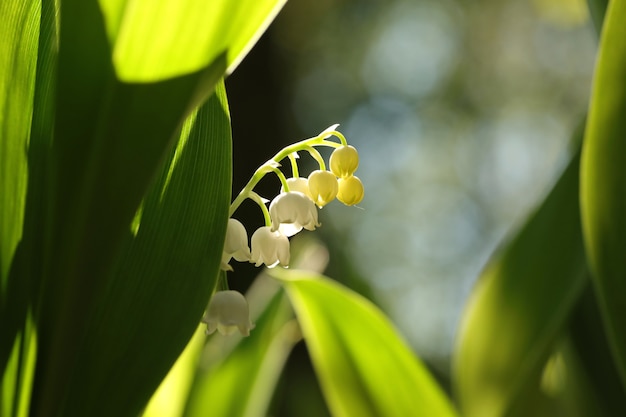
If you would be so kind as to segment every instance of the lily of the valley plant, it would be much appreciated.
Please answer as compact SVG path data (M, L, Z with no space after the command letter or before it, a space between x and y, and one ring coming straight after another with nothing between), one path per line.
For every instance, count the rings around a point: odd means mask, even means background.
M231 204L221 264L220 288L228 288L225 272L234 270L229 263L232 259L241 262L252 262L258 267L264 264L271 269L277 266L288 267L290 259L290 244L288 238L305 229L311 231L321 226L318 220L318 211L336 198L345 205L352 206L362 201L365 190L360 179L354 175L359 163L357 150L348 144L343 134L336 130L339 125L332 125L317 136L300 141L284 148L273 157L258 168L246 185ZM206 333L211 334L216 330L222 334L230 334L237 329L246 337L253 326L250 322L247 302L240 293L229 289L214 293L203 321L207 326ZM245 199L250 199L258 205L264 215L265 225L258 228L251 236L251 250L248 244L248 234L244 225L232 216ZM267 205L269 201L256 193L253 189L267 173L274 173L281 182L280 193L271 200L268 210ZM319 169L312 171L307 178L300 176L298 164L299 152L308 152L318 163ZM329 160L330 172L321 154L316 148L322 146L334 148ZM292 176L288 179L280 169L283 159L289 159ZM339 142L328 139L335 136Z

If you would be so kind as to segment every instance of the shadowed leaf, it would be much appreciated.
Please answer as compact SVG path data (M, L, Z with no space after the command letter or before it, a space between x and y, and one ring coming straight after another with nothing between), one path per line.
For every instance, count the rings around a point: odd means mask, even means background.
M529 219L514 239L488 264L469 300L460 327L453 368L455 388L464 416L489 417L505 416L511 410L523 405L518 397L536 382L553 348L553 344L562 331L571 312L587 281L578 207L578 168L579 158L575 157L541 206Z
M581 206L586 250L599 303L611 348L624 385L626 385L626 301L626 138L626 55L626 3L619 1L609 3L601 36L599 52L594 77L592 94L581 164Z
M178 146L170 152L167 163L144 201L140 224L136 236L131 231L129 222L119 255L102 291L93 299L92 313L86 318L90 328L81 339L66 403L60 403L60 414L82 416L137 415L181 352L196 328L217 279L230 197L231 153L230 125L224 89L220 87L218 93L189 118L183 127ZM50 408L43 408L48 416Z

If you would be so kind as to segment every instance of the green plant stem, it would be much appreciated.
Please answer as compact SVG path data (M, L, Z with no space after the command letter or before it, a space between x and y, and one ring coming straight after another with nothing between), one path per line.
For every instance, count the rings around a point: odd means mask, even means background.
M290 190L286 177L278 167L274 167L272 171L276 174L280 181L282 185L284 192L289 192Z
M326 169L325 163L323 158L319 152L312 146L310 146L306 148L306 149L314 159L318 162L320 170L325 171Z
M307 150L315 158L310 149L316 146L326 146L336 148L343 146L347 146L347 141L343 135L336 131L324 132L320 135L297 142L284 148L273 157L258 168L246 185L231 204L228 216L232 216L237 209L246 198L251 198L251 194L253 189L264 176L269 172L275 172L283 184L284 189L288 191L288 186L286 186L286 178L283 183L284 175L278 169L282 160L290 156L293 170L294 160L292 154L302 150ZM330 136L334 136L340 139L340 143L324 139ZM317 162L320 163L320 167L325 166L322 156Z
M297 163L296 159L297 159L296 153L293 153L288 155L290 162L292 170L292 177L294 178L298 178L299 176L299 172Z
M263 213L266 227L267 226L271 226L271 218L269 212L265 203L264 199L257 194L256 192L252 191L251 190L248 197L254 201L261 209Z

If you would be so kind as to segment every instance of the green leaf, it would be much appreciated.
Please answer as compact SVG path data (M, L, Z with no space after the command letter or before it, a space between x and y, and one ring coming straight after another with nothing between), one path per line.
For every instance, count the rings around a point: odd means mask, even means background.
M54 108L53 119L44 110L38 122L40 136L47 137L48 152L29 152L29 162L40 175L29 193L28 204L30 239L25 242L14 282L28 282L41 306L37 306L40 344L34 395L34 415L136 415L192 334L214 285L223 241L230 191L230 139L228 115L223 94L187 124L188 143L173 150L185 118L210 95L226 68L228 50L247 35L239 33L227 41L228 49L215 51L191 71L153 83L121 81L114 66L113 36L117 42L116 26L123 27L127 42L136 42L126 31L135 27L125 15L126 1L106 2L104 13L97 1L61 0L59 53L54 67L42 65L41 79L55 79L53 107L47 106L50 95L42 90L40 108ZM184 32L188 22L161 19L156 30ZM191 37L177 37L169 52L192 50L195 42ZM132 221L148 188L157 178L158 182L142 205L141 223ZM146 50L163 47L145 38L140 40ZM54 9L54 1L43 0L42 9ZM199 37L213 29L205 25L195 34ZM94 408L106 392L107 406ZM139 12L139 2L132 2L132 13ZM106 355L101 355L102 346L108 346ZM109 20L116 10L117 21ZM153 5L140 6L147 10Z
M578 207L578 170L579 158L575 157L539 209L530 218L514 239L488 264L471 296L463 316L454 357L453 373L456 392L462 412L468 416L490 417L503 416L513 409L523 406L519 397L536 382L553 348L553 344L566 324L572 309L587 281Z
M303 271L276 269L270 274L282 282L293 305L329 408L335 416L396 416L400 417L413 416L456 416L455 410L427 370L402 339L389 321L373 304L354 292L322 276Z
M16 335L7 365L0 381L0 416L8 416L25 417L29 416L30 397L34 373L37 347L36 338L36 330L31 313L27 317L22 330Z
M34 285L30 277L15 273L20 267L39 268L39 262L22 262L25 257L24 241L35 233L41 234L41 229L36 229L28 220L34 214L26 208L26 201L39 195L32 186L39 178L39 171L32 166L31 156L40 143L39 126L42 112L42 89L46 84L46 77L39 75L41 69L49 60L51 50L49 46L54 37L54 26L50 17L54 16L47 3L41 5L36 1L8 1L0 3L0 12L4 22L0 27L0 96L0 295L0 389L3 397L0 401L0 415L27 415L28 399L22 396L30 393L30 379L33 370L26 366L33 359L30 355L34 353L33 294Z
M592 94L581 165L581 208L586 250L604 322L616 364L624 384L626 384L626 301L626 263L625 259L626 237L626 135L626 52L626 3L619 1L609 2L601 37L598 57L594 77Z
M286 0L211 0L137 0L132 2L125 0L99 0L106 20L108 37L113 49L114 65L120 79L131 82L156 81L197 71L224 55L229 74L232 72L283 6Z
M42 249L31 258L24 256L16 281L29 280L34 273L28 265L35 263L44 274L39 321L40 351L35 392L39 407L36 412L54 415L59 405L68 400L60 392L68 387L81 344L91 330L89 320L98 307L96 300L110 285L116 263L127 244L128 226L148 187L178 136L177 132L188 113L208 95L224 70L224 64L219 62L198 73L153 84L124 84L115 79L101 15L95 2L68 0L62 3L54 123L54 141L45 158L35 158L30 162L44 164L46 184L44 197L29 199L27 211L37 213L37 206L46 207L43 225L28 246ZM222 178L226 184L214 184L212 190L223 190L218 202L210 198L210 209L201 219L215 215L217 220L212 220L215 230L205 236L219 242L208 251L210 260L220 252L223 230L221 208L227 206L229 193L230 165L222 162L231 158L229 152L225 154L216 153L204 162L221 161L208 170L213 178ZM171 359L165 351L165 364L151 368L160 374ZM202 155L210 152L211 141L206 139ZM176 330L192 332L190 321ZM210 294L201 290L193 293L197 297ZM221 141L217 149L230 149ZM219 105L217 112L223 115L225 110ZM213 281L209 279L202 284L209 287Z
M32 114L39 32L40 9L37 1L1 1L0 12L3 22L0 28L0 103L0 312L5 301L9 271L14 253L21 238L28 177L27 154Z
M214 336L206 346L200 369L193 386L184 415L188 417L210 416L215 417L263 417L269 414L267 410L279 376L289 353L295 342L299 340L297 327L292 319L293 313L283 293L276 283L265 280L257 280L247 295L252 309L257 302L250 292L268 292L274 294L261 315L255 322L256 326L249 337L232 340L233 336L228 338L218 335ZM228 352L224 357L221 352Z
M170 371L150 400L142 416L145 417L171 417L182 416L196 371L197 365L206 341L205 329L205 325L199 325L191 340Z
M603 328L598 302L590 284L584 294L572 317L570 324L570 334L573 354L579 359L580 367L580 372L588 382L590 395L594 398L601 412L592 415L607 416L615 416L626 415L626 395L610 351L606 333Z
M56 364L47 369L56 377L46 386L37 409L39 415L88 416L133 416L138 414L194 333L217 279L230 199L231 169L231 148L230 125L224 89L221 85L216 94L186 121L178 145L172 151L156 182L151 188L144 202L140 225L136 235L131 233L129 220L120 252L101 292L97 293L84 319L89 330L78 339L66 342L65 349L72 349L76 356L73 361ZM69 374L70 379L67 384L58 387L58 380ZM72 327L72 320L64 323Z

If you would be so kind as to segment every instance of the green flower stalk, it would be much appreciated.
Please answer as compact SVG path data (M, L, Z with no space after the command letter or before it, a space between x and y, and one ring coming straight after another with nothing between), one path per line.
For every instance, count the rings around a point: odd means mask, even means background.
M358 153L336 129L339 125L332 125L316 136L295 143L284 148L257 169L246 185L232 202L222 258L221 267L223 271L233 271L230 260L253 263L257 266L265 265L270 268L278 266L288 267L290 259L290 249L289 238L304 229L312 231L319 227L318 210L336 199L347 205L358 204L363 198L364 192L362 182L353 175L358 166ZM233 291L218 291L214 295L203 320L207 325L207 335L217 330L220 334L229 334L238 329L246 337L252 327L248 318L247 305L244 296ZM250 199L258 205L263 213L265 224L252 234L250 249L248 245L248 235L244 226L232 216L245 199ZM253 188L269 173L276 174L281 184L280 193L270 202L256 193ZM298 165L299 152L306 152L317 162L319 169L313 171L307 178L301 177ZM329 161L330 171L317 147L330 147L334 149ZM292 178L287 178L281 170L281 163L286 157L290 160ZM227 289L226 273L223 272L221 288ZM329 139L336 137L338 142Z

